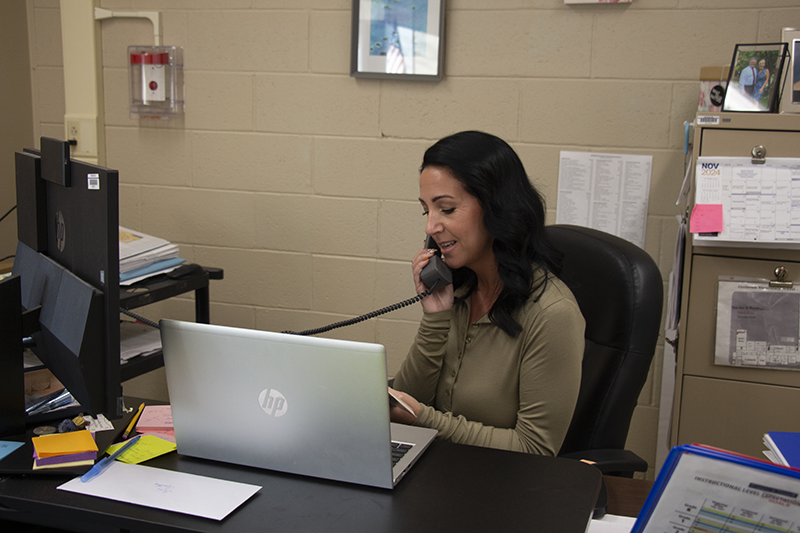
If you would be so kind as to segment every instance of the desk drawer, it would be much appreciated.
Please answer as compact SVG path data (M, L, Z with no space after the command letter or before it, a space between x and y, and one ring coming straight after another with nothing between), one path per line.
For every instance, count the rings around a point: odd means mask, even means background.
M791 431L800 432L800 420L794 408L800 403L800 389L786 387L684 376L680 406L680 420L678 427L677 444L698 443L717 447L763 459L763 434L769 431Z
M766 157L800 157L800 132L786 131L765 131L731 130L705 128L702 132L702 137L700 155L705 156L728 157L751 157L752 148L757 145L765 146L766 150Z
M748 368L714 365L714 359L716 332L716 317L719 275L773 279L776 266L783 266L788 269L788 278L800 284L800 263L788 261L777 261L694 255L692 263L692 271L689 298L686 314L682 319L686 321L685 338L685 349L683 373L690 375L796 387L800 387L800 371Z

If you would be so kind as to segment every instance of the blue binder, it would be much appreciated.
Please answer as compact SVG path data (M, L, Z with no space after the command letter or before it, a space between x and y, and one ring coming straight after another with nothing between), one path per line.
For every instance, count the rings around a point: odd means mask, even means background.
M800 433L796 432L789 432L769 431L765 437L765 443L771 449L776 448L773 452L777 452L782 460L780 464L785 464L792 467L800 468ZM771 444L767 442L771 440Z
M786 467L724 450L695 444L674 447L670 452L630 533L648 533L670 531L723 531L740 530L800 532L800 469ZM765 526L769 529L747 529Z

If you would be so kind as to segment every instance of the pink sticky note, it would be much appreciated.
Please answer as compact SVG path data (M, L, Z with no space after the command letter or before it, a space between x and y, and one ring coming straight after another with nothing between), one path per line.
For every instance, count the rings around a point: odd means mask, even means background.
M693 209L690 220L690 233L719 233L723 231L723 206L720 204L696 204Z

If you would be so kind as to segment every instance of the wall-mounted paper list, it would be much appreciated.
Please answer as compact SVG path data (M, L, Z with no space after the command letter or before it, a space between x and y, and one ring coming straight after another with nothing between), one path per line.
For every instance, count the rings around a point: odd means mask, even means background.
M596 229L618 236L644 248L647 212L652 164L652 156L645 156L561 151L560 161L556 224L573 224Z

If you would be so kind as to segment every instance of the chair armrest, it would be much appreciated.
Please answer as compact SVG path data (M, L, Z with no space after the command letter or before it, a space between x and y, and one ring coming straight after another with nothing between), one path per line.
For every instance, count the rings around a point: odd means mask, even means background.
M648 463L629 450L618 449L597 449L567 453L559 456L560 457L589 461L593 463L603 474L624 477L632 477L633 472L646 472L648 467Z

